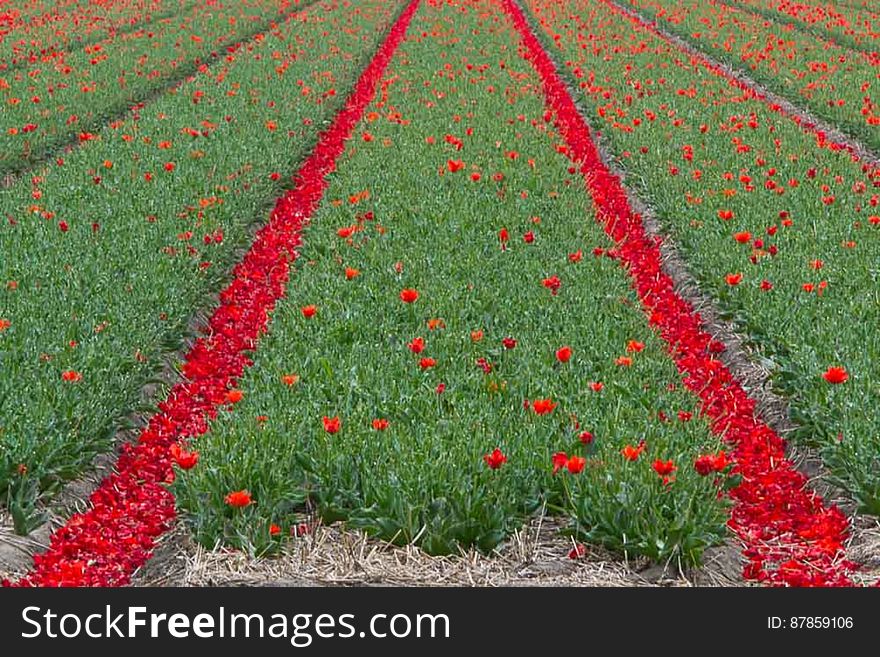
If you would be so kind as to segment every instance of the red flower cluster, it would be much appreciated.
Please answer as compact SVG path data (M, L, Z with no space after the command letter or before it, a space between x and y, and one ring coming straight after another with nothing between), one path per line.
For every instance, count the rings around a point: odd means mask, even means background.
M694 469L702 476L706 476L712 473L719 473L724 471L731 463L728 459L726 454L722 449L718 454L712 455L702 455L697 458L694 463Z
M578 455L572 455L570 456L563 452L556 452L551 458L554 476L559 470L563 468L567 469L570 474L578 474L583 471L586 464L586 459Z

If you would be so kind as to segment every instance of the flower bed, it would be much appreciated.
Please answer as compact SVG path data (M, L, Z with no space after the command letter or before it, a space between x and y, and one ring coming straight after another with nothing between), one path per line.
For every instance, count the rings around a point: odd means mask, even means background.
M124 120L107 127L53 167L4 191L0 204L5 221L0 228L0 273L0 345L5 375L0 385L3 408L3 449L0 453L0 494L23 532L41 520L33 504L88 467L95 454L108 450L118 429L131 425L127 417L152 407L141 395L145 384L161 385L166 379L157 379L170 352L182 348L193 314L211 305L211 295L222 288L252 228L280 193L325 122L335 113L391 19L394 6L374 0L352 13L348 2L325 2L314 6L195 76L175 93L161 97ZM333 42L322 37L328 29L338 33Z

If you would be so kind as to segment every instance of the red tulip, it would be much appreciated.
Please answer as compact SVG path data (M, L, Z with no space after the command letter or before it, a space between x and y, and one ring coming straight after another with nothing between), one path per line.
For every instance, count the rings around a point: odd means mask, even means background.
M192 469L198 462L199 456L199 452L188 452L177 444L173 444L169 450L171 456L173 460L181 469L186 470Z
M484 455L483 460L489 468L493 470L498 469L507 461L507 457L502 452L499 448L495 448L492 452Z
M848 380L849 376L845 368L838 366L830 366L822 375L823 379L830 384L842 384Z
M236 508L243 508L249 506L253 501L250 492L246 490L239 490L241 491L230 492L224 499L225 503L230 506Z
M557 295L561 285L561 281L558 276L553 276L549 277L542 280L542 285L546 288L550 290L553 295Z
M566 466L570 474L577 474L581 472L584 468L586 463L586 458L579 456L571 456L568 460Z
M620 451L626 460L631 461L636 461L645 449L645 445L644 441L641 441L638 446L627 445Z
M552 455L551 460L553 467L553 473L554 475L561 469L565 467L568 461L568 455L564 452L557 452Z
M558 405L548 398L549 399L537 399L532 401L531 405L534 412L539 415L550 414Z
M419 298L419 294L417 290L410 288L405 288L400 293L400 299L405 303L413 303Z
M569 346L564 346L555 351L555 356L558 361L562 363L567 363L570 359L572 355L572 350Z
M586 548L582 543L578 543L570 550L568 554L568 558L574 560L581 558L586 555Z
M663 461L657 458L652 464L652 468L659 476L667 476L673 473L676 469L676 468L672 460Z
M715 455L701 455L696 458L694 464L694 469L702 476L706 476L714 472L721 472L730 464L724 451L723 450Z

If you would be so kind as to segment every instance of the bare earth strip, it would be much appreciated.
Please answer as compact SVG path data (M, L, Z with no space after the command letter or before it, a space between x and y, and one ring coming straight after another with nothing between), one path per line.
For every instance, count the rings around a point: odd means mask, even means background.
M299 4L293 5L289 11L282 15L268 19L260 23L252 30L236 38L225 42L177 67L167 79L138 98L128 101L116 103L104 109L102 113L90 121L82 123L78 129L81 132L93 132L124 118L131 114L134 108L140 111L178 87L198 71L200 65L210 66L223 61L222 54L227 52L232 48L238 49L246 46L270 30L274 24L280 23L305 10L317 0L304 0ZM10 187L22 177L41 168L54 156L71 152L82 143L77 135L72 134L67 137L52 141L33 151L30 156L0 165L0 190Z
M876 52L866 45L861 44L851 37L836 34L826 29L820 24L812 25L785 14L781 11L776 11L734 0L718 0L719 4L735 11L739 11L761 19L769 20L781 26L788 26L794 29L822 40L859 53L870 56Z
M42 50L49 50L55 55L81 49L96 43L103 42L111 43L118 37L126 35L163 20L176 17L194 8L195 2L185 5L180 5L155 13L144 15L142 20L131 22L126 22L118 26L111 25L97 30L97 34L93 34L86 38L71 43L51 44L44 46ZM20 57L12 64L0 62L0 72L9 73L23 69L35 63L26 57ZM10 32L3 36L6 40L15 32ZM56 44L62 47L55 48Z
M186 532L179 527L167 537L153 558L133 579L134 586L588 586L595 587L650 586L738 586L741 566L737 558L732 563L719 549L707 550L705 567L681 571L673 565L649 567L644 560L630 561L588 545L585 554L576 560L568 556L575 544L560 533L561 525L557 519L540 517L534 519L489 556L475 551L448 557L429 556L416 547L399 547L371 539L360 533L333 527L318 526L292 544L283 555L270 558L254 558L242 552L223 549L209 551L193 543Z
M731 78L750 90L759 98L772 107L777 108L784 114L797 119L803 128L816 132L823 133L827 141L835 142L843 146L862 161L880 169L880 154L874 152L857 139L841 131L835 126L824 121L790 100L770 90L739 69L733 68L723 63L696 47L686 40L662 28L659 24L614 0L598 0L610 6L620 13L634 19L682 51L700 59L710 67L722 71L726 77Z

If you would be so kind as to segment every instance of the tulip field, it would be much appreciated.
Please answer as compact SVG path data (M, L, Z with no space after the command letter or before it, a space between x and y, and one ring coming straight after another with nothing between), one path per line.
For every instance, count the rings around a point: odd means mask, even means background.
M205 550L231 550L253 559L284 560L318 526L361 533L376 545L416 548L427 560L478 553L490 559L531 522L548 517L570 548L559 557L576 569L592 548L630 563L697 573L722 548L733 552L738 585L848 586L876 584L880 505L880 162L880 5L856 0L206 0L0 0L0 580L11 586L118 586L131 584L172 533ZM25 560L3 562L3 544L28 546Z

